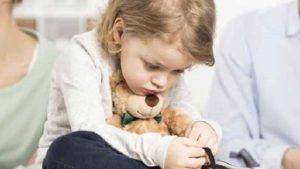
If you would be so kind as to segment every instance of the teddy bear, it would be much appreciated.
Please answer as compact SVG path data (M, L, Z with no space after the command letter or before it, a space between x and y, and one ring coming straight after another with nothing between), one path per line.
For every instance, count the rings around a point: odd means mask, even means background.
M154 132L163 135L171 135L184 136L189 127L192 125L192 121L190 117L186 114L174 108L168 107L167 102L167 94L160 94L154 95L150 94L145 96L136 95L131 91L122 75L121 71L115 71L112 75L110 79L110 83L112 91L113 111L113 115L105 120L109 124L127 131L139 134Z

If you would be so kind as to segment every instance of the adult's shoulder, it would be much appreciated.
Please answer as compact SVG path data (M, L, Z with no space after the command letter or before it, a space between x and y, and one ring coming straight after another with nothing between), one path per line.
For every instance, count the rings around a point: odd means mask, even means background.
M261 32L266 33L268 32L274 34L280 34L285 33L286 26L287 24L288 18L291 12L297 12L296 10L297 6L295 2L297 0L293 0L276 6L259 9L249 12L239 16L234 19L227 25L227 29L233 30L236 32L240 32L246 34L250 34L250 36L258 37L257 33ZM290 11L293 10L295 11Z
M40 32L31 29L25 28L20 28L20 30L29 36L35 39L38 46L39 46L39 50L41 55L45 55L53 57L57 57L57 56L59 52L58 48L56 47L54 43L45 38Z
M59 51L55 44L47 39L39 32L31 29L25 28L20 28L20 30L29 36L35 39L36 41L36 46L34 56L36 56L37 59L34 67L42 74L42 73L46 73L50 71L57 58L59 55ZM45 71L40 71L43 70Z

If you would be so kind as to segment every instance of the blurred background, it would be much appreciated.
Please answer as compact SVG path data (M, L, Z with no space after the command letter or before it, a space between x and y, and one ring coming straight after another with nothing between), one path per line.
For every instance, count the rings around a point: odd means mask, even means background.
M104 8L107 0L24 0L21 5L17 6L14 14L16 17L19 25L37 30L47 38L55 43L58 48L61 49L68 44L69 39L76 34L88 31L94 27L96 21ZM290 0L215 0L217 9L216 45L218 43L218 39L222 33L222 31L228 22L239 15L261 8L272 7L279 5L279 4L288 2ZM201 66L197 66L187 73L187 84L190 88L192 92L193 102L201 113L204 109L210 88L213 72L213 67Z

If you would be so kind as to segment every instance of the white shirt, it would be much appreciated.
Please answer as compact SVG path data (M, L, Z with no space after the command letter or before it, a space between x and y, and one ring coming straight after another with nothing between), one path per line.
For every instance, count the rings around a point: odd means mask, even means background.
M237 153L243 149L248 151L262 169L277 169L281 168L281 161L284 153L288 147L296 147L300 148L300 78L300 23L297 0L293 1L276 8L258 11L241 17L231 23L221 39L219 46L216 51L216 70L208 106L204 117L210 118L217 121L223 128L223 143L221 147L219 158L238 164L242 164L242 161L230 157L231 152Z
M54 68L52 80L52 84L49 103L47 120L42 138L40 140L38 154L38 162L40 163L44 157L47 150L51 143L58 137L71 132L80 130L91 131L98 134L115 149L124 154L132 158L140 160L145 164L149 166L153 166L158 165L163 168L168 146L174 136L167 136L163 137L155 133L140 135L130 133L106 124L105 119L112 114L111 90L109 84L109 78L115 68L113 60L103 57L98 47L96 30L93 31L80 35L74 37L68 50L65 51ZM195 111L194 107L189 100L190 95L181 78L171 91L171 100L170 105L178 108L190 114L195 121L201 119L199 114ZM213 122L208 121L220 137L221 133L219 126Z

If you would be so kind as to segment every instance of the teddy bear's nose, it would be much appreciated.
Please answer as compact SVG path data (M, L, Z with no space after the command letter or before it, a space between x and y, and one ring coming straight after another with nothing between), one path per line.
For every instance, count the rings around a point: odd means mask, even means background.
M153 107L157 105L159 101L159 97L155 95L147 95L145 99L146 104L151 107Z

